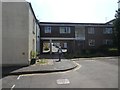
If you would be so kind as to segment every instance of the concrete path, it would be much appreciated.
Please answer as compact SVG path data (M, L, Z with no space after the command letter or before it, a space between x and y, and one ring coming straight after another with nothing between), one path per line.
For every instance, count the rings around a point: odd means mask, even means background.
M13 71L9 73L5 73L8 75L16 75L27 74L40 73L44 73L59 72L66 71L76 68L77 66L73 61L67 60L65 59L59 62L55 62L58 60L56 59L47 59L48 61L48 63L46 64L41 65L43 64L36 64L21 68Z

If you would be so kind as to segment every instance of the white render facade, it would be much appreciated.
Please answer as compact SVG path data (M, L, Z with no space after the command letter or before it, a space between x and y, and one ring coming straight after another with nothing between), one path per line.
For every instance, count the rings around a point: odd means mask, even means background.
M38 24L32 8L30 3L26 2L2 2L2 65L4 66L8 66L21 65L19 66L29 65L31 60L31 51L37 52L36 51L36 34L38 30L39 32L39 28L37 28L37 26Z

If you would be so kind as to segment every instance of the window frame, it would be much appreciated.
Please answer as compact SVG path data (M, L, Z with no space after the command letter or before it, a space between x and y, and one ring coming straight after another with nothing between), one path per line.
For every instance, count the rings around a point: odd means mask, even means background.
M67 46L67 42L64 43L64 48L65 48L69 47Z
M93 27L88 27L88 34L95 34L95 28Z
M51 26L45 26L44 29L44 33L51 33Z
M88 45L91 46L95 46L95 40L93 39L89 39L88 41Z
M103 45L112 45L113 44L113 40L111 39L104 39L103 41Z
M103 30L103 34L112 34L113 32L113 28L109 27L111 28L106 28Z
M60 34L70 34L71 32L71 28L69 27L59 27L59 30Z

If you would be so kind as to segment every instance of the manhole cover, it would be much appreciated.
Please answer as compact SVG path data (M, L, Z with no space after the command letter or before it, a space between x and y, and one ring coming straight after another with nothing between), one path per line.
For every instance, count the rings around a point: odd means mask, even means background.
M57 82L57 84L69 84L71 82L67 79L58 79Z

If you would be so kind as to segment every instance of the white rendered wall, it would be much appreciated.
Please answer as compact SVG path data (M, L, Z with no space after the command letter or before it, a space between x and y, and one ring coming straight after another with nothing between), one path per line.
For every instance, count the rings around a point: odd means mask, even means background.
M3 58L2 56L3 65L28 65L28 35L29 27L28 23L29 19L28 21L29 10L28 10L29 8L26 3L27 2L3 2L2 5L3 8L2 9L2 36L3 34L2 39L2 50Z

